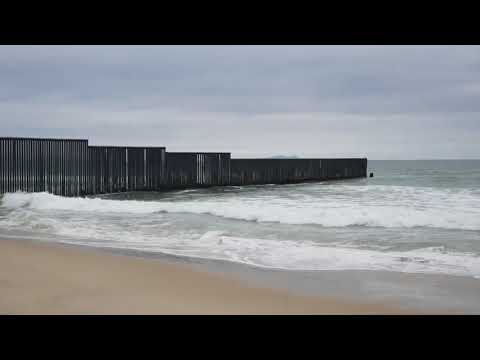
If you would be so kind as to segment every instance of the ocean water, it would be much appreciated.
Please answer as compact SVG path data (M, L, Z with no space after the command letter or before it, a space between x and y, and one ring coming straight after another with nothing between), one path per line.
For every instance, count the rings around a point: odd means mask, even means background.
M64 198L45 193L5 193L0 200L0 235L39 238L80 245L167 254L192 258L215 259L245 264L255 267L290 270L363 270L452 275L480 279L480 160L452 160L448 161L369 161L369 171L376 175L372 178L302 184L229 187L163 192L113 194L87 198Z

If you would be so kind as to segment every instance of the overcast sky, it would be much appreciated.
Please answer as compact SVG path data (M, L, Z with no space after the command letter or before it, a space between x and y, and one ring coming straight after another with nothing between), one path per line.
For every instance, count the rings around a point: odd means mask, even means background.
M0 46L0 136L70 137L87 138L92 145L151 145L166 146L168 151L231 151L233 157L292 155L307 157L325 157L348 156L376 159L461 158L480 158L480 46Z

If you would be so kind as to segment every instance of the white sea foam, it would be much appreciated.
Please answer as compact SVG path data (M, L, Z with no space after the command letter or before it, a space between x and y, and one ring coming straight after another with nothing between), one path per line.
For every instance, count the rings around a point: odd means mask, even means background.
M188 252L189 256L194 256L228 260L257 266L290 270L377 270L414 273L425 273L458 275L480 277L480 257L468 253L448 252L442 247L433 247L401 252L387 252L350 248L345 248L328 246L309 241L273 240L232 237L220 232L209 232L195 242L196 251L192 249ZM176 255L182 255L182 251L176 251Z
M480 229L479 194L472 190L453 191L429 189L381 188L344 186L334 194L332 189L319 189L317 194L305 193L283 195L269 193L261 195L237 194L233 196L206 196L190 200L162 201L114 200L110 199L66 198L44 193L27 194L23 193L4 194L0 207L0 230L15 230L30 231L36 234L53 234L67 242L91 246L110 247L237 262L262 267L295 270L381 270L414 273L430 273L480 277L480 258L473 253L447 251L444 247L430 247L408 251L391 251L386 248L375 248L365 249L352 243L347 247L339 243L324 243L299 239L284 240L234 236L225 229L201 232L197 230L179 229L164 212L179 213L211 214L234 219L264 221L275 221L288 224L304 224L311 223L326 226L343 226L356 225L391 227L421 226L476 230Z
M321 189L316 193L302 193L286 196L281 194L245 195L206 197L177 201L161 201L117 200L93 198L65 198L45 193L10 193L3 196L2 206L10 209L23 208L38 210L54 210L146 214L160 212L206 214L240 220L263 222L275 222L287 224L315 224L327 227L363 226L392 228L413 227L422 227L471 230L480 230L480 192L473 190L454 191L428 188L418 188L394 186L335 186L335 193L329 188Z
M113 212L134 213L145 214L155 212L161 210L155 202L149 202L133 200L128 200L122 201L97 198L71 198L58 196L43 192L41 193L29 193L17 192L4 194L1 205L6 208L14 209L19 208L25 208L39 210L58 210L75 211L98 212Z
M278 240L237 237L231 236L223 231L210 231L200 236L188 238L182 235L158 238L138 238L129 233L118 233L106 240L103 233L97 233L94 238L89 239L77 238L70 238L62 241L68 243L99 247L110 247L122 249L144 251L197 258L229 261L257 267L295 271L309 271L328 270L332 271L347 270L356 270L385 271L409 273L439 274L480 278L480 257L470 253L465 253L445 251L444 247L432 247L400 252L381 251L352 248L335 247L308 241ZM95 230L90 230L89 235L94 234Z

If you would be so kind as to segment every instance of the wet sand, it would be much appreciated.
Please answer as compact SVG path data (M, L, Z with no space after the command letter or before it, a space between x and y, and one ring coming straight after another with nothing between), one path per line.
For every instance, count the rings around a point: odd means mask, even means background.
M23 240L0 240L0 314L402 314L406 311L383 304L363 303L350 299L298 295L283 290L251 285L227 274L202 271L186 264L177 264L156 259L141 258L119 254L113 254L58 244L35 242Z

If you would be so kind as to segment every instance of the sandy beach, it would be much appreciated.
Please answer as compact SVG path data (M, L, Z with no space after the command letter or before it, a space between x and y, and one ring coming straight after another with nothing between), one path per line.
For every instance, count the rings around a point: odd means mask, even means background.
M251 286L227 276L195 270L184 264L172 264L153 259L146 259L123 255L111 254L57 244L17 240L0 240L0 314L398 314L404 311L377 304L362 304L339 299L310 296L301 296L278 290Z

